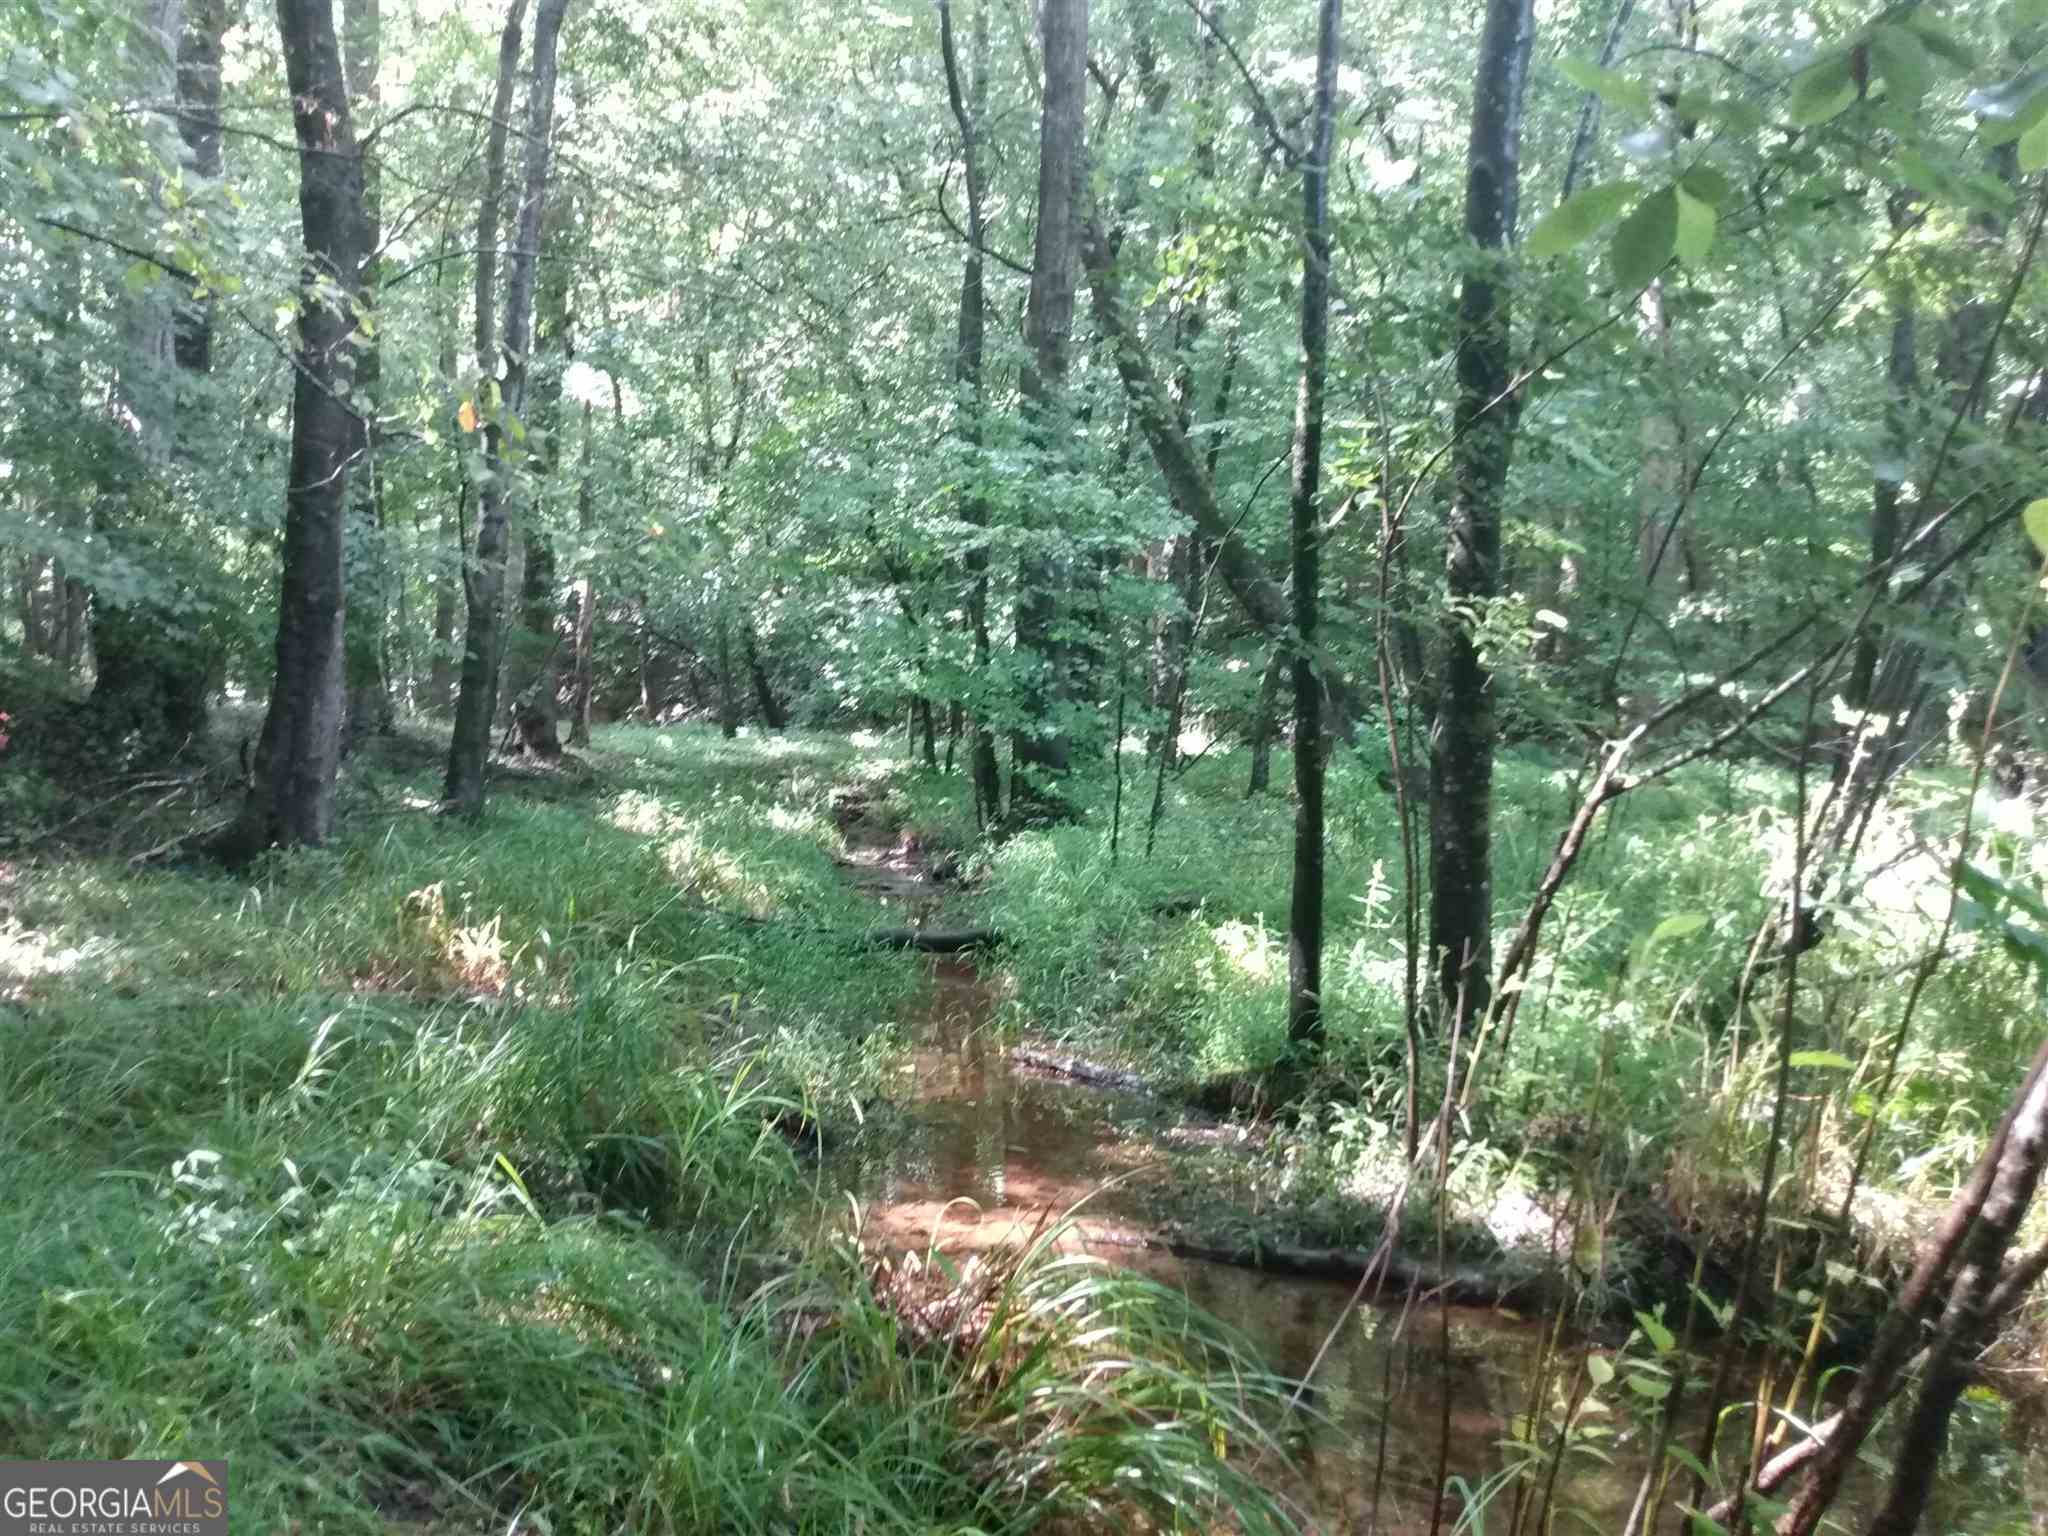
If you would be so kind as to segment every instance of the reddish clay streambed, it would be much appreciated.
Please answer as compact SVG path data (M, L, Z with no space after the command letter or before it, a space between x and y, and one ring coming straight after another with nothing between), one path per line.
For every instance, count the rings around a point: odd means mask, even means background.
M1316 1371L1298 1452L1302 1477L1286 1480L1314 1531L1426 1533L1441 1460L1452 1487L1444 1530L1468 1503L1505 1478L1517 1455L1509 1446L1511 1420L1525 1412L1545 1324L1479 1308L1368 1306L1349 1311L1350 1285L1175 1258L1155 1247L1132 1186L1161 1167L1159 1145L1173 1118L1158 1105L1131 1094L1104 1091L1017 1065L992 1025L997 997L968 957L926 960L932 983L907 1025L914 1047L897 1074L888 1132L827 1153L827 1175L861 1202L864 1241L884 1249L962 1251L1025 1240L1079 1204L1073 1245L1182 1287L1191 1300L1247 1337L1275 1372L1301 1378L1334 1328L1341 1331ZM2048 1533L2048 1510L2029 1517L2029 1487L2037 1501L2048 1488L2048 1450L2025 1451L1998 1430L1994 1418L1958 1429L1974 1468L1942 1490L1925 1530L2003 1536ZM1604 1394L1616 1410L1559 1469L1553 1512L1593 1533L1621 1530L1644 1463L1644 1423L1618 1382ZM868 846L850 860L850 878L891 911L890 923L929 918L939 896L911 850ZM1847 1529L1857 1530L1883 1493L1882 1471L1870 1469L1835 1511ZM1470 1529L1506 1529L1511 1498L1504 1494ZM1731 1417L1729 1437L1741 1438L1749 1420Z

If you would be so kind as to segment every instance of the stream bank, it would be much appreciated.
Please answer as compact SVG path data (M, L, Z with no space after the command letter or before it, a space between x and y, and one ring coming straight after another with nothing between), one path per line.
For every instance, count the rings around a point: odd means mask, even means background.
M961 1254L1028 1243L1071 1214L1062 1245L1169 1283L1245 1339L1276 1373L1298 1380L1313 1376L1294 1443L1297 1468L1275 1475L1314 1531L1428 1532L1438 1486L1453 1490L1449 1510L1474 1517L1528 1474L1549 1477L1558 1424L1570 1418L1565 1452L1555 1463L1554 1507L1604 1532L1621 1529L1642 1474L1648 1417L1622 1388L1571 1399L1587 1357L1622 1358L1582 1343L1552 1352L1547 1311L1562 1283L1536 1266L1428 1265L1397 1259L1380 1294L1354 1305L1363 1254L1346 1249L1279 1249L1211 1240L1162 1215L1161 1187L1175 1180L1175 1147L1247 1145L1254 1132L1212 1121L1117 1068L1077 1071L1060 1051L1005 1042L996 1021L1003 998L999 970L966 949L912 958L930 977L920 1002L898 1021L910 1045L871 1127L824 1152L822 1178L858 1203L861 1242L874 1251ZM950 888L926 875L922 849L848 800L838 816L849 847L843 873L894 924L938 927ZM2011 1479L1993 1477L1945 1491L1941 1530L2003 1531L1998 1509L1977 1504ZM1995 1460L2014 1450L1994 1425L1959 1426L1966 1453ZM1851 1521L1882 1498L1882 1479L1864 1469L1836 1510ZM1655 1359L1623 1374L1654 1382Z

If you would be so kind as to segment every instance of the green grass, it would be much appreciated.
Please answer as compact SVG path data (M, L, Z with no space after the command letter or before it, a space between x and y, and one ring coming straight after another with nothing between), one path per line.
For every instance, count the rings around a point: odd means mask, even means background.
M855 783L887 797L902 765L829 737L728 744L700 730L605 731L581 772L505 783L478 827L430 814L434 744L415 737L350 764L337 844L230 879L204 867L136 870L121 855L161 843L172 815L115 824L120 841L99 855L24 839L0 876L0 1139L15 1193L0 1218L0 1442L19 1457L225 1455L233 1462L235 1529L381 1532L425 1511L442 1531L502 1530L516 1514L555 1532L1025 1530L1058 1516L1144 1511L1163 1526L1206 1524L1222 1500L1277 1520L1225 1450L1259 1445L1274 1387L1177 1297L1118 1271L1076 1267L1043 1244L973 1278L976 1299L944 1336L909 1340L904 1280L815 1237L827 1213L776 1122L853 1114L883 1078L921 971L901 957L831 941L874 920L834 867L833 787ZM68 797L48 784L15 800L60 821Z
M1749 1210L1775 1075L1768 979L1755 1009L1738 1019L1733 1005L1751 941L1791 854L1792 780L1774 769L1715 763L1629 795L1610 810L1551 920L1509 1052L1495 1055L1459 1133L1463 1149L1448 1216L1479 1255L1491 1206L1571 1186L1624 1188L1712 1228ZM1285 950L1293 805L1285 793L1245 799L1245 754L1217 749L1171 777L1152 855L1144 853L1151 780L1131 761L1117 853L1111 854L1114 784L1105 764L1067 785L1078 821L1013 837L983 856L977 910L1014 940L999 956L1006 1022L1171 1085L1258 1078L1285 1060ZM2011 961L1967 931L1923 998L1892 1094L1878 1102L1875 1081L1899 1021L1906 967L1935 940L1947 895L1941 871L1915 840L1953 837L1966 795L1960 774L1938 763L1914 776L1872 827L1856 881L1828 895L1828 940L1803 958L1797 1049L1852 1065L1797 1070L1791 1215L1802 1217L1838 1201L1865 1128L1877 1131L1857 1216L1870 1260L1880 1268L1907 1250L1915 1223L1952 1191L2015 1084L2033 989ZM1172 1206L1248 1241L1361 1243L1376 1240L1397 1174L1404 1080L1402 875L1395 810L1369 750L1339 755L1330 768L1324 1001L1329 1043L1298 1119L1284 1119L1259 1153L1200 1152L1181 1161ZM1497 765L1494 900L1497 943L1519 919L1571 811L1571 765L1537 749L1514 749ZM962 837L972 824L959 781L921 779L901 789L912 818ZM1441 1049L1431 1041L1422 1067L1424 1113L1433 1113L1442 1084ZM1409 1225L1429 1235L1438 1194L1425 1180ZM2023 828L2021 862L2038 881L2048 866ZM1604 1261L1635 1262L1626 1242L1600 1243ZM2011 804L1996 814L2031 829L2033 813ZM1290 783L1285 750L1276 753L1273 783ZM1661 924L1677 917L1684 932L1652 942Z

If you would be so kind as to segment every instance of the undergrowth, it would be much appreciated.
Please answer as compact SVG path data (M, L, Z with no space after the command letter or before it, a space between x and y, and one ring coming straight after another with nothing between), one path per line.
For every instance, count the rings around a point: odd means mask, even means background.
M895 765L828 737L729 743L701 730L614 730L560 776L506 776L481 826L432 813L436 752L424 736L369 750L347 769L337 843L230 879L200 863L167 868L161 845L213 813L201 796L156 810L77 816L107 796L47 783L14 793L0 858L0 1142L15 1193L0 1218L0 1445L29 1458L223 1455L232 1461L236 1530L528 1529L549 1532L1026 1530L1059 1516L1201 1525L1232 1504L1248 1528L1285 1524L1238 1468L1275 1388L1173 1293L1041 1246L992 1261L949 1332L917 1338L902 1285L815 1235L822 1198L791 1131L860 1112L897 1045L893 1022L922 980L918 968L852 941L873 915L838 873L834 786L885 782Z

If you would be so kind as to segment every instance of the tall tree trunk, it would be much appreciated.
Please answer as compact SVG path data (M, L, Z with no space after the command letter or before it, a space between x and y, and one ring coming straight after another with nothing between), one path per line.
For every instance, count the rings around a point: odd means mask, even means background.
M744 657L748 668L757 708L764 725L771 730L780 731L786 728L788 721L787 712L775 694L760 654L757 635L751 622L742 617L740 631Z
M1478 60L1465 201L1465 236L1475 247L1462 282L1458 315L1453 504L1448 526L1446 655L1431 769L1431 946L1444 1021L1465 1038L1489 1004L1491 949L1490 826L1495 728L1492 677L1474 639L1473 615L1497 594L1502 508L1512 445L1514 411L1504 396L1510 377L1510 312L1500 261L1513 236L1519 185L1519 146L1528 57L1533 40L1532 0L1488 0Z
M190 173L204 182L218 181L223 175L221 108L223 39L228 20L228 0L186 0L186 14L177 57L179 125ZM188 295L178 312L174 347L177 365L193 374L206 374L211 368L215 304L213 298Z
M458 300L452 293L446 296L438 370L450 405L446 424L452 444L457 484L452 504L444 502L439 527L439 548L430 568L434 597L426 709L437 716L447 716L454 710L456 683L453 647L456 603L466 551L470 484L467 466L467 435L457 403L462 390L456 343ZM450 243L448 226L444 226L440 249L445 274L455 265L447 260Z
M1887 398L1881 459L1873 468L1870 537L1870 569L1877 572L1888 566L1900 543L1901 489L1907 477L1906 464L1912 449L1909 419L1918 387L1916 350L1917 294L1911 274L1901 271L1892 273L1885 289L1891 316L1886 362ZM1884 634L1874 620L1859 638L1844 696L1851 707L1861 709L1871 705ZM1895 236L1912 213L1909 195L1895 192L1888 201L1888 215Z
M351 750L369 735L389 735L395 730L395 712L385 665L391 564L385 544L379 402L381 390L381 326L374 324L378 297L377 261L382 242L381 179L375 157L363 157L363 265L360 304L374 320L356 362L354 399L362 413L358 467L352 478L352 515L357 532L351 544L348 584L351 595L345 665L347 695L344 751ZM343 63L353 112L359 123L374 117L380 98L377 80L381 59L381 0L342 0Z
M1292 451L1291 522L1292 596L1296 644L1292 661L1295 724L1294 757L1297 803L1288 945L1289 967L1288 1022L1290 1039L1297 1044L1319 1045L1322 1035L1322 962L1324 871L1324 789L1323 692L1316 655L1321 545L1319 497L1328 329L1330 240L1328 225L1328 183L1333 144L1341 0L1321 0L1313 133L1303 172L1304 249L1301 312L1302 359Z
M718 717L722 736L728 740L736 737L740 719L740 695L733 659L731 640L731 622L721 603L721 610L717 618L715 639L718 695Z
M963 90L948 0L939 0L942 51L950 103L961 134L968 221L968 247L963 265L954 376L960 387L961 437L971 449L982 443L983 379L986 316L984 272L985 215L980 136L986 101L989 41L986 0L974 0L974 72L971 91ZM988 622L989 560L986 542L976 538L964 558L968 581L967 618L972 640L974 677L986 688L991 674L991 640ZM1002 817L1001 782L993 735L985 722L986 701L974 717L968 753L978 819L985 826L997 825ZM984 498L970 492L961 505L962 520L976 530L988 526L988 509Z
M345 616L343 551L349 475L359 444L360 421L349 407L354 361L355 299L362 261L361 169L329 0L278 0L278 15L299 150L300 209L306 258L297 311L298 342L275 675L247 801L218 848L229 863L241 862L273 844L321 844L329 834L340 745Z
M589 747L594 668L593 647L595 628L595 583L589 567L591 556L588 547L595 528L594 443L594 409L586 399L582 413L583 432L578 499L578 526L586 547L583 553L585 568L575 583L575 605L572 638L572 689L570 746Z
M1024 322L1028 354L1020 379L1027 431L1050 471L1059 459L1067 364L1077 282L1077 243L1084 170L1084 105L1087 75L1088 0L1044 0L1040 10L1044 67L1034 259ZM1061 716L1068 702L1070 657L1057 639L1056 558L1042 551L1021 561L1015 637L1027 679L1023 704L1028 726L1013 737L1012 815L1026 821L1047 820L1063 813L1053 786L1069 767L1070 746Z
M485 458L490 477L480 491L477 545L464 577L468 614L459 694L443 797L463 815L479 815L485 799L484 767L496 712L502 600L508 538L507 485L510 469L505 456L506 419L524 415L532 299L548 180L558 37L568 0L542 0L536 15L532 73L525 127L525 185L507 277L498 400L487 412ZM507 51L516 59L519 0L515 0L514 19L507 24ZM479 313L479 348L486 368L496 361L483 346L487 322ZM479 250L479 298L488 297L481 269L492 253ZM510 94L501 75L501 96ZM493 139L502 132L494 122Z
M555 547L542 507L542 491L558 467L564 375L574 356L571 315L571 265L554 261L539 282L534 353L544 362L530 386L529 442L535 445L524 522L524 558L521 583L521 632L515 640L511 686L518 737L525 753L551 761L561 751L556 714L562 632ZM553 251L575 224L573 200L551 209L543 224L543 244Z

